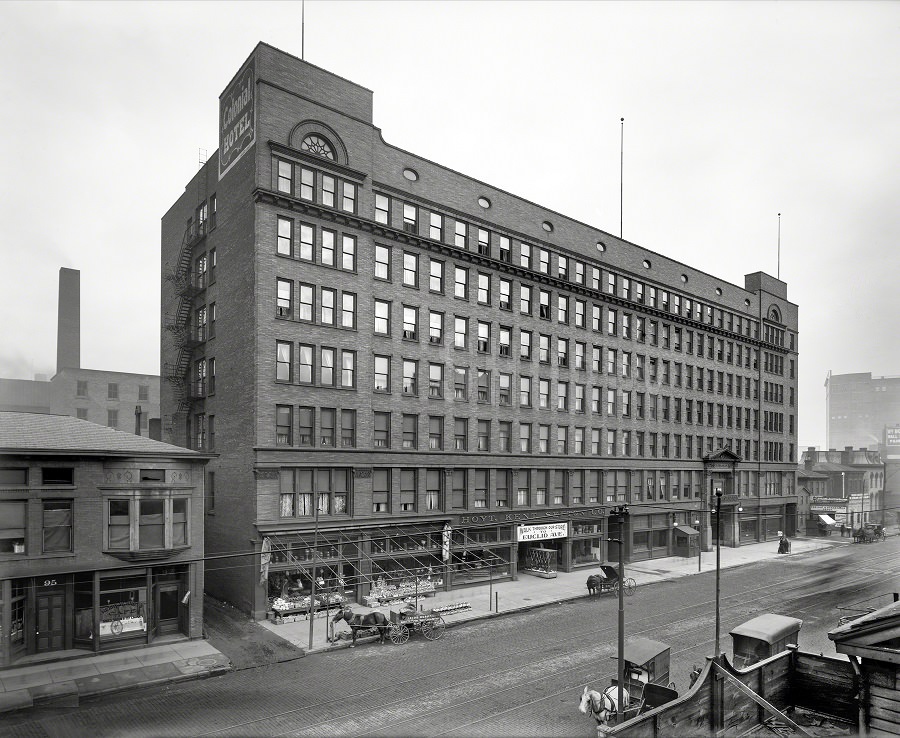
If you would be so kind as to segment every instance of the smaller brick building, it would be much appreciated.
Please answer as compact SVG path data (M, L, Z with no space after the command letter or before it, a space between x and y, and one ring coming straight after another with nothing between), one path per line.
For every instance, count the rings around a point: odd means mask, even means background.
M98 652L143 646L161 638L202 638L204 471L210 456L69 417L36 413L0 412L0 669L33 657L51 657L79 650Z

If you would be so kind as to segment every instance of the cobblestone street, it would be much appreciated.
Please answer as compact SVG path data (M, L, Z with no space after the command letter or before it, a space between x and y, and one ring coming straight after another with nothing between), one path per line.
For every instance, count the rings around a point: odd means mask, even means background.
M547 736L592 735L594 722L577 712L577 698L584 685L608 685L615 667L617 599L606 596L544 606L530 611L449 628L442 639L432 642L415 635L403 646L371 644L248 668L206 680L116 695L69 710L21 715L0 722L7 735L56 737L248 735L372 735ZM894 565L900 542L897 536L878 546L839 546L722 571L722 633L760 612L795 612L805 620L800 649L829 652L823 634L836 625L839 605L900 588ZM641 586L627 602L626 623L628 635L643 635L671 645L671 677L680 691L686 688L690 669L711 651L714 620L714 572ZM256 653L267 660L272 656L264 647Z

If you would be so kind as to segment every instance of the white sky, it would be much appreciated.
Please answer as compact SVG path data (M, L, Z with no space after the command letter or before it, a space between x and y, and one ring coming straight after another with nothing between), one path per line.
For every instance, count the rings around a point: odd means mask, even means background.
M900 255L900 2L344 2L308 0L305 10L305 59L374 91L374 120L389 143L617 235L619 231L619 118L625 117L624 238L738 284L752 271L777 272L778 211L782 213L780 274L800 312L799 446L825 444L824 381L827 371L899 375ZM58 269L62 266L81 270L82 367L159 374L160 219L198 168L198 150L217 148L218 95L259 40L301 56L301 3L183 2L0 3L0 99L4 160L0 198L0 377L25 378L55 372Z

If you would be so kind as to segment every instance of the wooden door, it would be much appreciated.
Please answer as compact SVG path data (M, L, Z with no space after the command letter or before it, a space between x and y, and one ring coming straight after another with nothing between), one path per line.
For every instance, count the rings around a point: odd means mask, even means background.
M65 649L65 592L61 590L41 591L36 596L36 652L41 653Z
M181 632L181 621L180 623L182 591L179 583L157 584L155 608L156 620L156 636Z

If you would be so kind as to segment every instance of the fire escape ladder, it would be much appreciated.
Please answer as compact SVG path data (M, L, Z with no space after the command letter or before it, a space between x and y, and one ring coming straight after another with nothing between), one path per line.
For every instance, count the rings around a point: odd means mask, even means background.
M174 347L177 351L175 362L164 364L166 378L173 386L177 403L177 413L182 413L188 410L190 402L188 375L191 361L193 344L189 324L194 296L199 292L193 281L191 271L193 248L195 242L205 235L205 223L199 234L195 235L193 225L189 224L185 230L178 258L173 272L165 277L172 284L178 300L174 314L169 314L166 329L171 333Z

